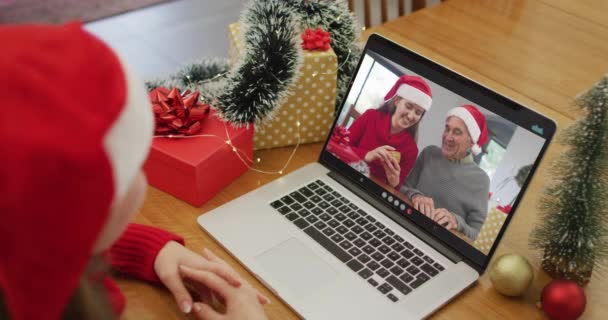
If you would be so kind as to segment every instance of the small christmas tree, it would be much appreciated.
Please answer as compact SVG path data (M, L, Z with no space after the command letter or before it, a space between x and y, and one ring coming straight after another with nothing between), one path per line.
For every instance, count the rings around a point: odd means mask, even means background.
M560 157L552 168L553 180L542 196L539 206L542 223L533 230L531 237L531 247L545 251L542 262L543 269L554 277L571 279L583 285L589 281L592 269L602 263L608 252L608 170L608 75L590 90L576 100L576 106L584 110L586 114L565 130L560 137L561 142L570 149Z

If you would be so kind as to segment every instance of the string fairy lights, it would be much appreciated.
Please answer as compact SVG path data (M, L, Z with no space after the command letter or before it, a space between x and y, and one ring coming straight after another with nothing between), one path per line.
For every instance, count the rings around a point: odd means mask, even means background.
M231 148L232 151L247 168L252 171L264 174L269 174L273 175L276 174L281 175L283 174L293 158L301 142L300 128L301 124L298 119L296 122L296 143L287 160L279 170L271 171L258 169L253 167L254 161L256 165L262 162L261 158L256 157L255 161L248 156L246 152L236 147L233 143L226 124L224 121L224 126L226 137L222 137L214 134L204 134L184 136L185 135L155 135L154 138L184 139L201 138L211 138L218 139L222 141Z

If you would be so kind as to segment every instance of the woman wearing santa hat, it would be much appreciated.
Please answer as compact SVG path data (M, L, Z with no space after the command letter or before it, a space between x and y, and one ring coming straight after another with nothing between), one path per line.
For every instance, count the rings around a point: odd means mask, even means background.
M473 155L481 154L481 148L488 140L488 133L485 117L474 105L464 105L452 109L447 113L441 147L429 146L422 151L402 190L412 201L415 208L433 220L449 229L454 229L462 233L472 240L476 238L486 218L488 210L488 196L490 181L488 175L473 161Z
M11 45L3 46L0 67L0 98L6 112L0 118L0 153L3 159L0 170L0 319L117 319L125 305L125 298L112 280L100 270L98 261L103 256L113 268L124 274L164 286L171 292L182 311L206 319L220 317L209 305L210 292L221 296L226 303L226 319L266 319L260 303L267 302L226 263L207 250L201 256L186 248L182 237L153 227L128 223L143 202L146 184L141 168L151 143L154 123L151 108L144 85L106 45L74 23L60 26L25 25L0 27L0 42ZM185 285L186 279L202 296L202 303L194 302Z
M356 119L350 127L350 144L354 152L369 165L371 174L375 177L395 188L399 188L415 163L419 151L416 143L417 133L420 121L426 112L430 109L432 101L432 94L430 88L423 78L417 76L403 75L396 82L384 98L384 102L378 109L369 109Z

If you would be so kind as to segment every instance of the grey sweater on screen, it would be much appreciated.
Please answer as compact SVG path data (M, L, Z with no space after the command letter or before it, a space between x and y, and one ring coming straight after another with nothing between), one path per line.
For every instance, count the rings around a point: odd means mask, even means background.
M441 153L441 149L436 146L428 146L420 154L412 170L401 188L401 192L410 198L419 193L433 199L435 208L444 208L455 214L458 224L457 230L469 238L475 240L487 216L488 210L488 197L490 182L488 175L473 161L473 156L469 155L460 161L449 161Z

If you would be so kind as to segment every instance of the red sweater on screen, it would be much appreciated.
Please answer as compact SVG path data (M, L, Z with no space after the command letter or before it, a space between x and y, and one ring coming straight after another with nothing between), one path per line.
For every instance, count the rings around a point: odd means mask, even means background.
M356 119L350 127L350 144L353 150L363 159L368 152L378 147L385 145L391 146L401 153L399 184L394 188L399 189L406 177L414 166L418 153L418 147L413 137L405 130L394 134L390 134L391 122L391 115L374 109L369 109ZM376 160L369 164L371 174L382 181L388 184L385 171L380 161Z
M172 240L182 244L185 244L183 238L163 230L149 226L131 223L118 240L112 246L107 253L111 266L118 271L126 275L142 280L154 283L161 283L154 270L154 262L157 255L167 242ZM105 276L103 281L108 293L109 298L116 315L120 315L123 311L125 307L125 298L121 291L109 276Z

